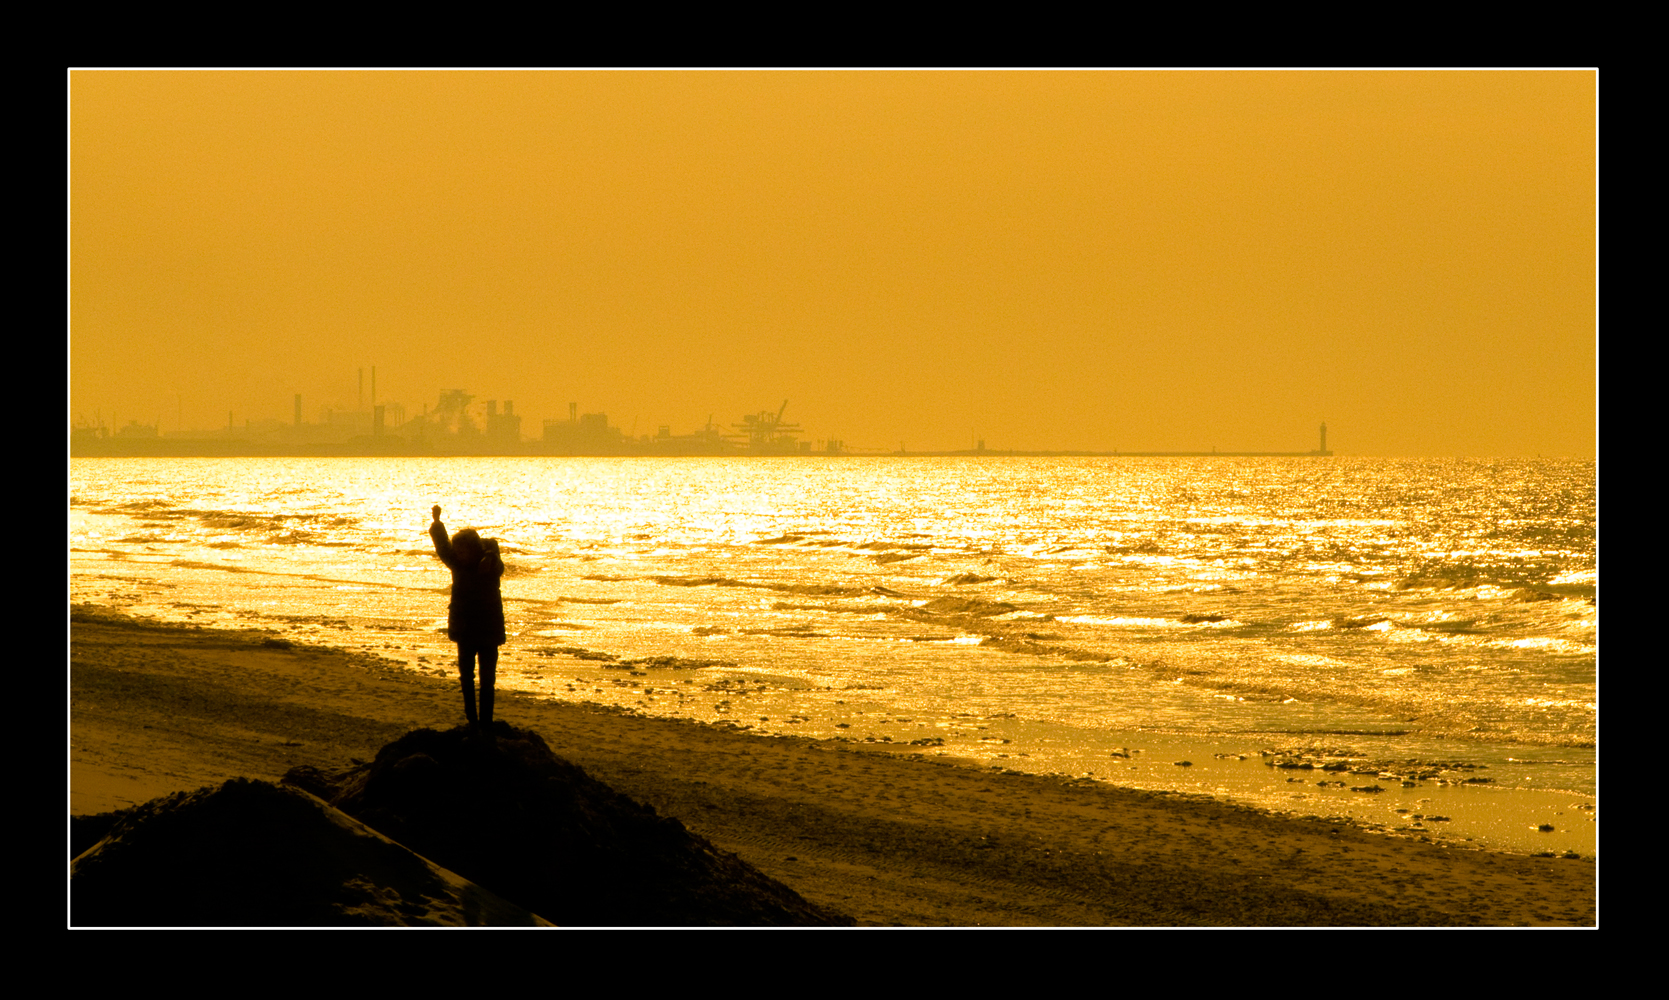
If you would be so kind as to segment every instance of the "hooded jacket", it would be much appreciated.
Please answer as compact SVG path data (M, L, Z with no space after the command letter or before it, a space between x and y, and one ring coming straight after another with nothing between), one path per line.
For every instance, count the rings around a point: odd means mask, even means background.
M431 524L430 533L439 559L452 571L452 582L447 634L451 640L461 645L477 647L502 645L507 641L500 583L505 568L496 551L487 550L476 565L465 565L452 545L444 525L438 521Z

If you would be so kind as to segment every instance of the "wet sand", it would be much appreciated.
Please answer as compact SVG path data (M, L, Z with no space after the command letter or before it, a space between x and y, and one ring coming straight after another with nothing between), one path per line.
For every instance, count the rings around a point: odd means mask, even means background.
M817 902L878 926L1596 926L1597 869L1594 861L1522 856L1392 838L1339 823L1281 817L1202 798L1146 793L1090 781L1008 773L897 749L764 736L500 692L496 715L539 732L556 752L623 792L653 806ZM72 610L70 628L70 813L98 813L236 777L276 779L295 765L343 768L416 727L453 727L462 720L456 684L367 656L290 642L279 635L150 624L84 606Z

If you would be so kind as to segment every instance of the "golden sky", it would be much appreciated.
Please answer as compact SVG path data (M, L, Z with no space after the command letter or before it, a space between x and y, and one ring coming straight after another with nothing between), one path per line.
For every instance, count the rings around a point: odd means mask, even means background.
M874 447L963 448L977 435L993 449L1306 450L1325 418L1332 448L1351 455L1596 455L1597 74L1591 71L178 72L78 71L70 73L70 415L194 427L290 416L298 392L307 418L358 402L358 369L378 368L378 399L419 411L449 388L515 403L528 437L574 402L642 435L668 423L676 434L782 404L809 436Z

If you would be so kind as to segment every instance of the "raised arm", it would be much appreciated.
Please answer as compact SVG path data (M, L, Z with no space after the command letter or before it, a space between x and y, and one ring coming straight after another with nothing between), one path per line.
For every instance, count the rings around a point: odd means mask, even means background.
M449 567L453 565L454 557L449 537L444 524L440 520L441 508L437 505L432 508L433 520L429 530L438 558Z

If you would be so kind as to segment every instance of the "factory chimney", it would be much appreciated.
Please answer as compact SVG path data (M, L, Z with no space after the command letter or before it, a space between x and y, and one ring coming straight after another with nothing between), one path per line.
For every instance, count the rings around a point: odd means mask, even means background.
M1320 426L1320 443L1319 452L1325 454L1327 450L1327 427L1324 421Z

